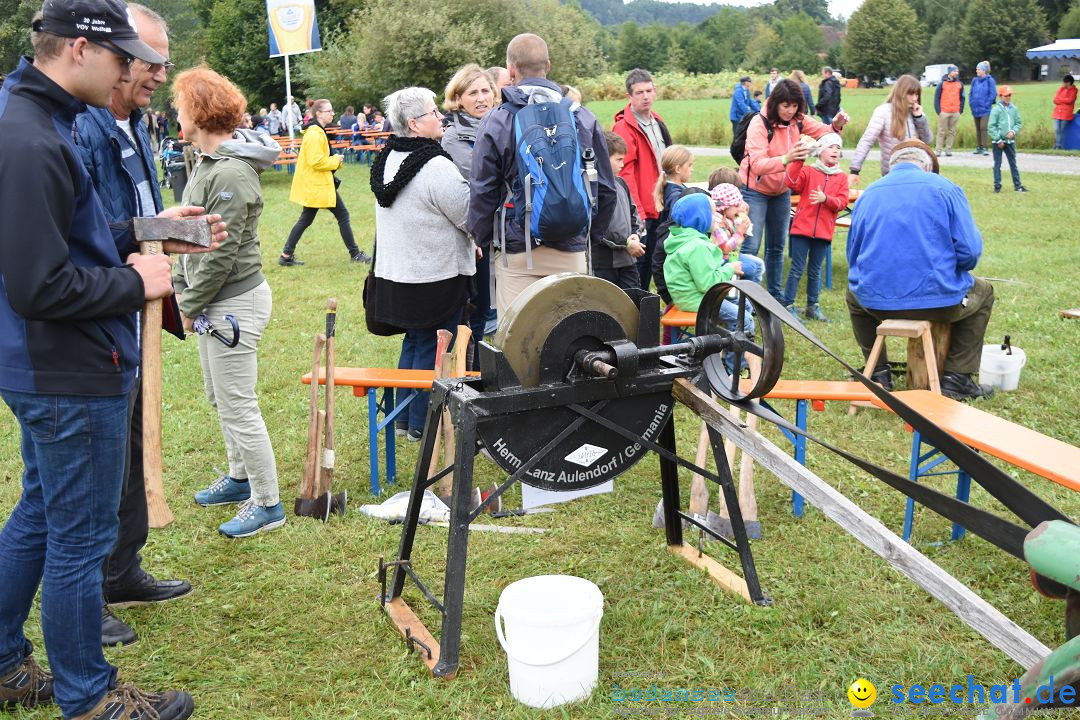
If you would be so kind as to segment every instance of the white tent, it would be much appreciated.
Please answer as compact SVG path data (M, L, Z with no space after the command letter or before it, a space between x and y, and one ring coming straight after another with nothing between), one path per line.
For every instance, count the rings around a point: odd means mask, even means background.
M1030 49L1026 53L1027 57L1031 59L1056 58L1066 59L1075 58L1080 59L1080 39L1075 38L1073 39L1060 39L1051 44Z

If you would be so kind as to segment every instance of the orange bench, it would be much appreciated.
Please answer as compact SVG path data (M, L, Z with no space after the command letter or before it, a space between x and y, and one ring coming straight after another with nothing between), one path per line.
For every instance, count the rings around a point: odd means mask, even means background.
M395 389L411 389L429 391L434 381L434 370L426 370L350 367L335 367L334 376L335 386L351 386L355 397L368 397L368 419L370 482L372 493L378 495L380 491L379 476L379 433L385 429L385 443L387 484L394 484L396 480L396 450L393 423L417 395L412 395L403 403L395 407ZM302 375L302 383L311 385L311 372ZM325 384L325 367L319 373L319 384ZM384 390L381 402L377 396L377 389ZM379 421L380 411L385 418ZM479 373L467 373L474 376Z
M970 447L1071 489L1080 492L1080 448L1042 434L969 405L927 390L912 390L895 393L898 398ZM970 477L961 470L943 473L929 472L947 459L937 449L924 442L917 430L913 432L909 478L913 481L935 474L958 474L956 497L966 503L970 494ZM908 498L904 526L904 540L909 539L913 520L914 501ZM954 524L952 539L957 540L964 536L964 528ZM930 449L926 454L921 453L925 443ZM875 405L883 405L874 397Z

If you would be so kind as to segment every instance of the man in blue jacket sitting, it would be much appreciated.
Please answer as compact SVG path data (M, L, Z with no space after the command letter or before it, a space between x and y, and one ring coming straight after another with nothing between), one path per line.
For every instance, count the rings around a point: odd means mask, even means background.
M855 338L867 359L876 338L876 327L884 319L897 318L946 322L951 325L951 340L941 380L942 394L963 401L991 395L993 389L976 383L971 376L978 371L985 332L994 302L993 286L971 274L982 253L982 240L963 190L954 183L938 175L938 160L930 147L917 139L898 143L890 156L891 173L867 187L854 208L848 244L849 286L846 298ZM873 373L873 379L891 390L888 363L884 348Z

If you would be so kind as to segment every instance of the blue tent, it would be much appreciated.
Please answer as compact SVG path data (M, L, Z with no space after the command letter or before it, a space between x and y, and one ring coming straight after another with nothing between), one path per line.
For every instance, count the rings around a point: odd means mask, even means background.
M1051 44L1030 49L1026 53L1027 57L1031 59L1056 58L1068 59L1075 58L1080 59L1080 39L1061 39Z

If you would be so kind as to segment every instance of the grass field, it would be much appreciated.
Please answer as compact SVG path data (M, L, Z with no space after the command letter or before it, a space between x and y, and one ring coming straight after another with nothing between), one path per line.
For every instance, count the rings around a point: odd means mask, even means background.
M729 119L730 99L709 99L705 100L664 100L656 102L655 109L669 125L675 142L694 145L729 145L731 141L731 124ZM1054 143L1053 125L1051 121L1052 100L1059 83L1036 83L1014 84L1014 100L1020 111L1024 127L1018 147L1023 151L1052 148ZM873 110L887 98L888 89L860 89L843 89L841 106L852 116L852 122L844 133L846 147L852 150L865 129ZM972 118L966 107L959 123L955 147L971 151L975 145L975 134ZM626 105L625 100L587 102L588 107L610 128L614 114ZM933 110L934 88L923 88L923 106L930 117L932 134L937 132L937 118ZM966 82L965 95L970 90Z
M216 477L226 464L220 430L203 392L195 343L165 338L165 482L176 523L153 533L143 555L146 568L160 577L186 577L197 588L194 596L165 606L120 611L141 635L138 644L106 653L124 677L152 689L182 686L196 697L198 718L477 718L608 718L627 703L612 702L613 687L718 688L777 691L785 685L828 694L828 718L851 713L843 692L859 676L876 684L881 698L873 710L891 718L890 685L964 682L969 672L982 684L1010 681L1023 671L926 594L812 508L801 521L791 515L788 489L762 471L756 474L763 538L753 544L758 571L773 607L756 609L736 601L665 550L663 534L650 526L659 490L657 460L649 456L616 482L615 494L578 501L549 514L499 522L548 528L545 536L471 534L460 677L450 683L429 678L377 607L377 560L395 555L400 530L353 513L324 525L291 516L282 530L247 540L229 542L215 531L231 508L198 509L190 495ZM997 298L987 340L1009 336L1029 357L1019 390L980 403L979 408L1080 445L1077 368L1080 322L1058 320L1057 309L1079 305L1076 287L1075 189L1053 176L1025 174L1030 193L992 195L989 170L950 170L950 177L966 188L986 245L978 273L995 279ZM339 299L337 359L340 365L391 366L397 360L398 340L368 336L363 324L360 294L365 268L350 264L330 214L321 214L297 249L306 266L281 269L274 260L299 209L287 202L289 175L271 172L265 178L262 255L275 298L273 319L260 345L260 402L276 451L283 499L288 507L297 493L304 457L308 391L298 380L310 364L312 336L322 328L327 296ZM505 659L491 622L501 589L514 580L547 572L579 575L597 583L607 598L601 632L600 685L588 701L559 710L535 711L519 706L508 693ZM945 545L949 524L928 512L919 512L913 542L926 554L1052 648L1062 644L1062 605L1035 595L1025 566L976 537ZM811 430L902 474L906 471L910 437L894 417L870 410L850 419L846 407L833 403L811 418ZM356 503L370 502L365 402L338 390L336 481ZM810 449L808 467L898 533L905 499L821 449ZM834 256L836 287L823 293L822 306L834 322L812 326L815 333L852 363L859 359L842 303L846 265L840 244ZM371 251L373 209L366 168L348 165L342 186L360 243ZM0 426L0 506L8 510L18 498L21 468L16 425L10 415ZM840 368L789 336L785 378L842 379ZM414 554L417 570L440 595L446 530L423 528ZM1049 482L1019 472L1021 480L1073 517L1080 517L1080 498ZM676 416L679 447L690 456L699 431L694 419L680 408ZM406 596L436 631L438 618L413 589ZM415 459L415 445L404 445L398 463L407 478ZM44 658L37 607L26 628ZM480 461L477 472L485 483L502 477L491 464ZM51 709L12 715L25 720L57 717ZM719 546L711 551L731 568L739 563ZM972 502L996 509L986 493L975 489ZM680 713L707 711L709 704L685 704ZM703 158L696 169L703 176L716 165ZM873 180L877 164L867 163L864 183ZM973 717L975 709L963 706L952 717Z

